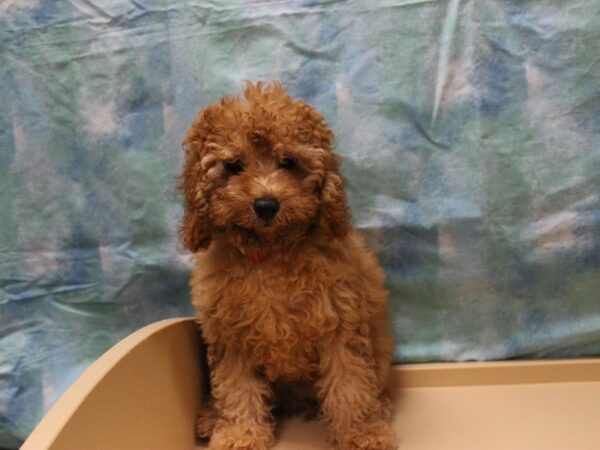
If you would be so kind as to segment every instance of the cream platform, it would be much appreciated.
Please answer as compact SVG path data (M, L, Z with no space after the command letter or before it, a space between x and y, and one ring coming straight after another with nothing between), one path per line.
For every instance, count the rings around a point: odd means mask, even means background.
M403 365L395 370L395 379L400 389L393 424L400 438L400 450L600 450L600 359L562 361ZM189 450L203 447L196 443L194 435L195 415L206 375L201 367L201 353L197 329L191 319L171 319L150 325L122 340L94 363L70 388L43 419L23 446L22 450ZM278 427L276 450L325 449L324 430L320 423L291 420Z

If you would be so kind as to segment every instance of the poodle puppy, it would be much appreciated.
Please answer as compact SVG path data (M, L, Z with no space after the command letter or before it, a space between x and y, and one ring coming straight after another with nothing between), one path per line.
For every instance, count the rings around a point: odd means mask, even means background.
M198 434L210 438L210 449L267 449L274 442L274 411L297 413L301 408L316 406L319 417L327 424L329 443L340 449L395 449L395 437L389 426L387 392L394 343L388 328L388 300L383 288L384 273L358 233L352 227L337 158L332 151L333 134L321 115L303 101L291 99L280 83L245 83L243 98L227 96L201 111L184 138L185 161L180 188L184 191L184 215L179 235L185 247L194 252L195 266L191 280L192 300L207 348L212 398L199 414Z

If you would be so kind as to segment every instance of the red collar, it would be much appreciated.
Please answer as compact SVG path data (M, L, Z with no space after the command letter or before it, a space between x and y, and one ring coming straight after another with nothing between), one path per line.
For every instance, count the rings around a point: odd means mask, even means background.
M244 249L240 248L240 253L246 257L246 259L255 264L261 263L270 257L271 251L266 249L254 248L250 248Z

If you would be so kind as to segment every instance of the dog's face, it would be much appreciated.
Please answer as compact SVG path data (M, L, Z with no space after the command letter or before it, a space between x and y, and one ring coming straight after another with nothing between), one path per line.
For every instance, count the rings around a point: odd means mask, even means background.
M193 252L207 247L212 239L224 239L242 250L249 246L272 250L285 248L299 241L317 227L333 238L346 235L350 225L342 179L338 171L338 163L331 149L333 134L319 113L302 101L292 100L278 83L267 84L245 85L245 99L226 97L219 103L211 105L200 112L183 143L186 154L181 186L185 194L185 210L181 233L183 244Z

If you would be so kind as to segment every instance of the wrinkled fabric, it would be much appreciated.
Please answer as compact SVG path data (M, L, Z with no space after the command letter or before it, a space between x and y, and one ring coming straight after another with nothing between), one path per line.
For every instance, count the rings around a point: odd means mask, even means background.
M595 0L477 1L392 0L376 1L93 1L10 0L0 3L0 447L16 447L69 384L104 351L131 331L160 318L191 314L187 284L191 263L176 238L182 210L175 187L182 162L181 138L199 109L226 93L239 93L242 79L280 79L294 96L303 98L323 112L335 132L356 225L364 230L387 272L398 361L474 360L591 355L600 353L600 3Z

